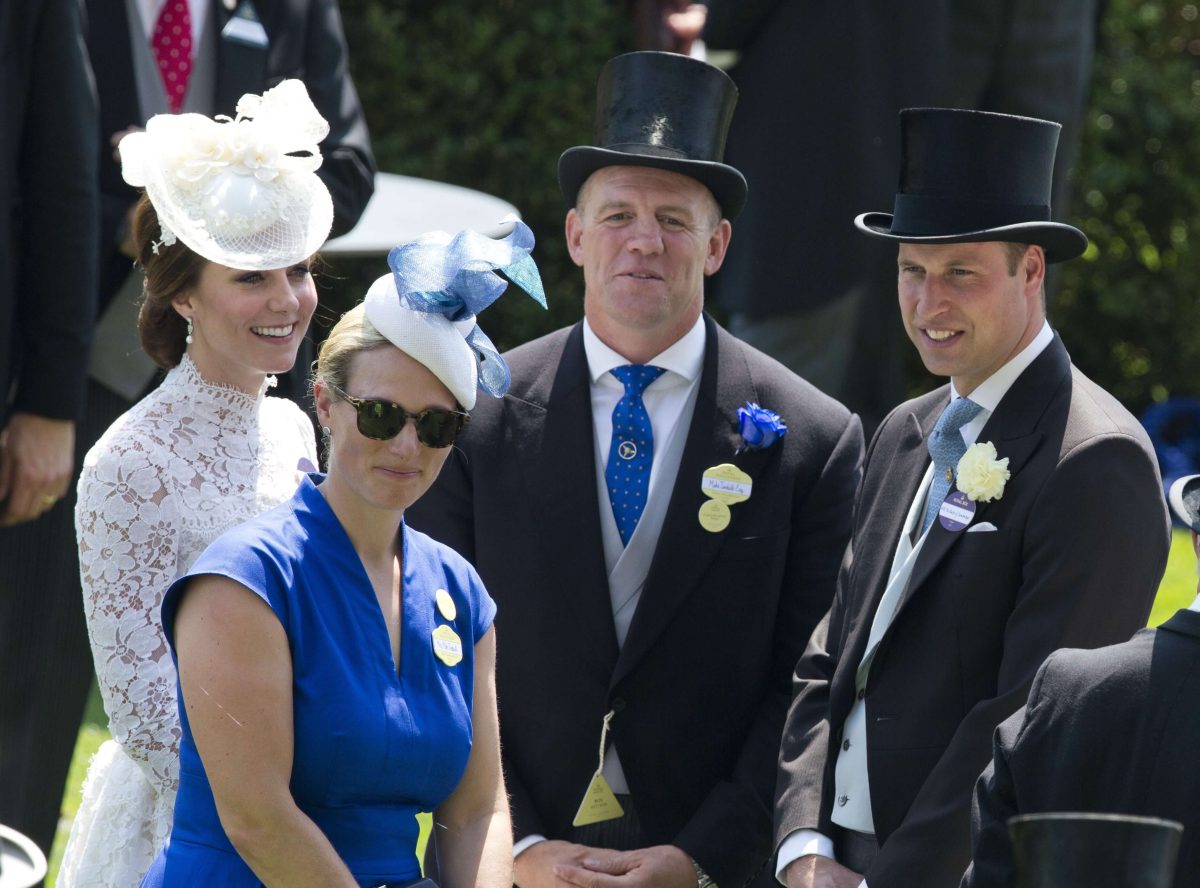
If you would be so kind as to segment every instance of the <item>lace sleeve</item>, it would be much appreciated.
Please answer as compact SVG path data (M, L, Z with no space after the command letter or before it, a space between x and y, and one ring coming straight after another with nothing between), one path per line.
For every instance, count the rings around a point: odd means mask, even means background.
M96 673L112 736L145 773L148 780L160 791L173 791L178 779L177 751L180 732L176 703L176 673L160 624L160 607L167 588L178 571L179 511L177 499L165 480L170 475L144 452L110 450L86 461L79 483L76 523L84 603Z

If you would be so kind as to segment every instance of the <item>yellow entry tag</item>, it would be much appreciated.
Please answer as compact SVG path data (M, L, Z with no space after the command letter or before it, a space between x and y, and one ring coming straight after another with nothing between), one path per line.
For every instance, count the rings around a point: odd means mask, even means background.
M463 658L461 638L448 626L442 625L436 628L432 634L433 649L436 656L446 665L452 667L458 664Z
M741 502L750 498L752 487L752 478L732 464L726 463L709 468L703 473L701 487L704 494L713 500L729 505Z
M606 741L607 733L615 712L611 711L604 716L599 746L599 761L597 769L590 781L573 821L574 826L579 827L624 816L624 811L603 774Z
M731 519L731 513L729 508L725 503L715 500L708 500L699 509L699 522L704 530L714 533L721 532L727 528Z
M602 773L597 771L591 780L572 823L575 828L624 816L623 810Z

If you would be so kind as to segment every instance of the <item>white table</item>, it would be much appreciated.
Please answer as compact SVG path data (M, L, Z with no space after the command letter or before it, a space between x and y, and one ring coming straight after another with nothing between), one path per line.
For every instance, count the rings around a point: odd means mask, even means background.
M357 225L345 235L328 241L321 249L322 255L354 257L383 255L396 245L411 240L428 231L441 230L453 234L466 227L493 237L505 236L511 226L502 222L507 216L520 216L516 208L502 199L471 189L424 179L388 173L376 173L375 191Z

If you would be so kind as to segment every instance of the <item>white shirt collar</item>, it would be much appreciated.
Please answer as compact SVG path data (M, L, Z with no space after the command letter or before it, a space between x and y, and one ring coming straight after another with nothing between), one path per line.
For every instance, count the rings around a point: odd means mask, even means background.
M1200 612L1200 595L1198 595L1190 604L1187 609L1194 611Z
M689 383L698 378L702 370L706 343L706 330L702 314L690 329L680 339L646 363L668 370L663 379L672 375ZM583 342L592 383L596 384L615 367L632 363L601 341L585 318L583 324Z
M1029 344L969 394L970 399L988 413L994 411L1011 386L1021 374L1053 340L1053 333L1047 321L1044 321L1042 327ZM951 380L951 401L960 397Z
M977 416L961 428L963 441L970 445L975 443L991 415L1017 379L1054 339L1054 333L1048 321L1042 321L1042 327L1030 343L1010 358L1006 364L982 382L968 397L982 408ZM950 400L960 397L951 379L950 384Z

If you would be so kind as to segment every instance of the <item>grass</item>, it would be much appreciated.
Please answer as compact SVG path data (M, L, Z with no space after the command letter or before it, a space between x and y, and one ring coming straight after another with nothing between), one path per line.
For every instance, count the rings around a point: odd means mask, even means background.
M104 740L108 739L107 722L97 694L93 691L78 739L62 804L62 816L51 857L47 885L53 886L61 859L63 847L69 833L71 821L79 807L82 784L91 758ZM1187 531L1176 529L1173 533L1172 544L1165 574L1159 589L1148 624L1155 627L1168 618L1177 610L1188 605L1196 595L1197 587L1196 560ZM422 814L417 817L422 827L418 844L418 858L422 855L430 828L430 815Z

